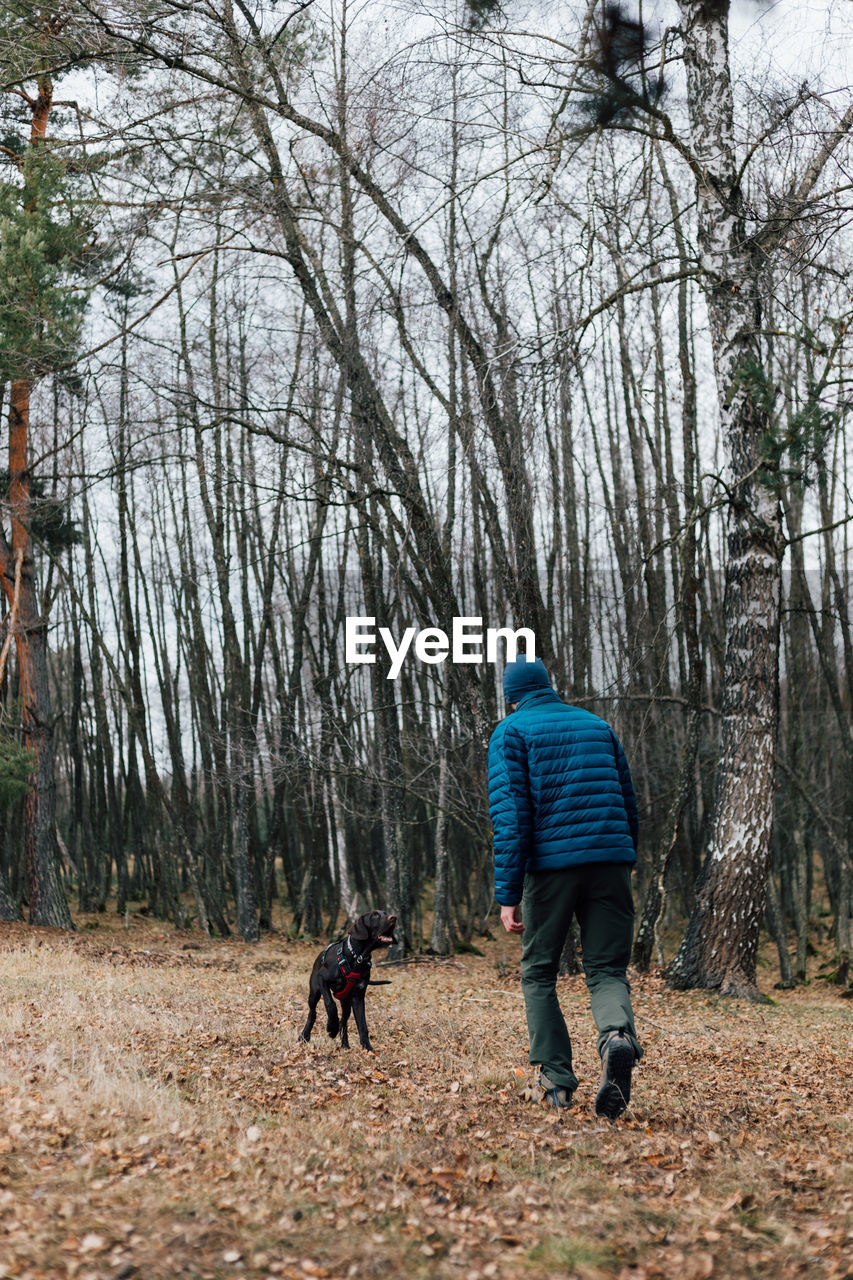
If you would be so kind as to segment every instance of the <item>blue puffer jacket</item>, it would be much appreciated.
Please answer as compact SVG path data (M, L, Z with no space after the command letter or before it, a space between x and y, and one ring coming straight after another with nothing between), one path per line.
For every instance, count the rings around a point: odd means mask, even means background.
M636 862L638 811L628 763L616 735L604 720L585 710L564 703L550 686L532 689L519 695L517 710L499 723L490 740L488 757L490 814L494 830L495 896L500 905L516 905L521 899L525 870L555 869L600 861Z

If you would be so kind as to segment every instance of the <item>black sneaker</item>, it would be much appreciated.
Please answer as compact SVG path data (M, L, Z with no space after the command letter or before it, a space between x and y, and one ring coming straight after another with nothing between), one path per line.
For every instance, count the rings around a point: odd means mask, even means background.
M561 1109L567 1109L571 1107L574 1093L566 1087L554 1085L552 1081L540 1070L538 1084L541 1094L538 1100L552 1108Z
M633 1047L622 1032L616 1031L610 1034L602 1049L602 1074L601 1083L595 1102L595 1114L610 1119L615 1119L625 1111L630 1100L632 1070L635 1062L635 1053Z

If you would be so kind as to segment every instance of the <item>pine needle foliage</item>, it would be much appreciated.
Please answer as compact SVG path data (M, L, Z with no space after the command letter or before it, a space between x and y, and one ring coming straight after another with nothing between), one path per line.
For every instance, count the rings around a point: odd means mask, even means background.
M788 485L795 485L801 492L814 482L817 468L822 464L828 442L839 429L848 411L846 402L827 404L823 385L813 379L808 382L801 403L787 415L780 413L777 406L780 390L757 361L744 361L735 387L746 391L758 420L766 423L761 440L762 467L757 476L761 483L781 491Z
M89 243L89 231L71 195L64 162L44 147L27 147L18 165L0 184L0 379L7 381L22 378L35 380L51 373L70 361L77 343L86 303L86 292L73 277L81 275Z
M33 754L11 735L0 731L0 812L4 812L15 805L29 790L29 779L34 767Z
M54 554L77 544L81 541L81 534L77 523L69 517L67 499L47 492L46 482L39 477L30 476L27 526L34 540ZM0 468L0 504L9 503L9 468Z

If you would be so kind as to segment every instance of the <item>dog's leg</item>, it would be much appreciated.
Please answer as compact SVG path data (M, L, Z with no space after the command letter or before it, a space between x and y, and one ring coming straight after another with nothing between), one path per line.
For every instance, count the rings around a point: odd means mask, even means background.
M348 1024L352 1006L352 1001L348 998L343 1001L341 1005L341 1023L340 1027L341 1041L341 1047L344 1049L349 1049Z
M327 982L321 978L320 985L323 999L327 1013L327 1019L326 1028L329 1036L333 1038L337 1035L339 1028L339 1017L336 1002L329 986Z
M357 988L353 991L352 1002L352 1008L359 1035L361 1045L363 1049L372 1052L373 1048L370 1042L366 1021L365 1008L365 994Z
M316 1020L316 1010L320 995L320 989L312 986L310 990L308 1002L309 1006L309 1014L304 1028L300 1036L300 1040L306 1043L310 1042L310 1036Z

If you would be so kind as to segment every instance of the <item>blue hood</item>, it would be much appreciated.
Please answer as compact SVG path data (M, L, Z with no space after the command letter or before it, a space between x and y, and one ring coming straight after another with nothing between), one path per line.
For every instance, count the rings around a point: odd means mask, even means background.
M530 661L523 655L506 664L503 676L503 687L505 702L516 703L525 694L536 690L552 688L546 668L539 657Z

